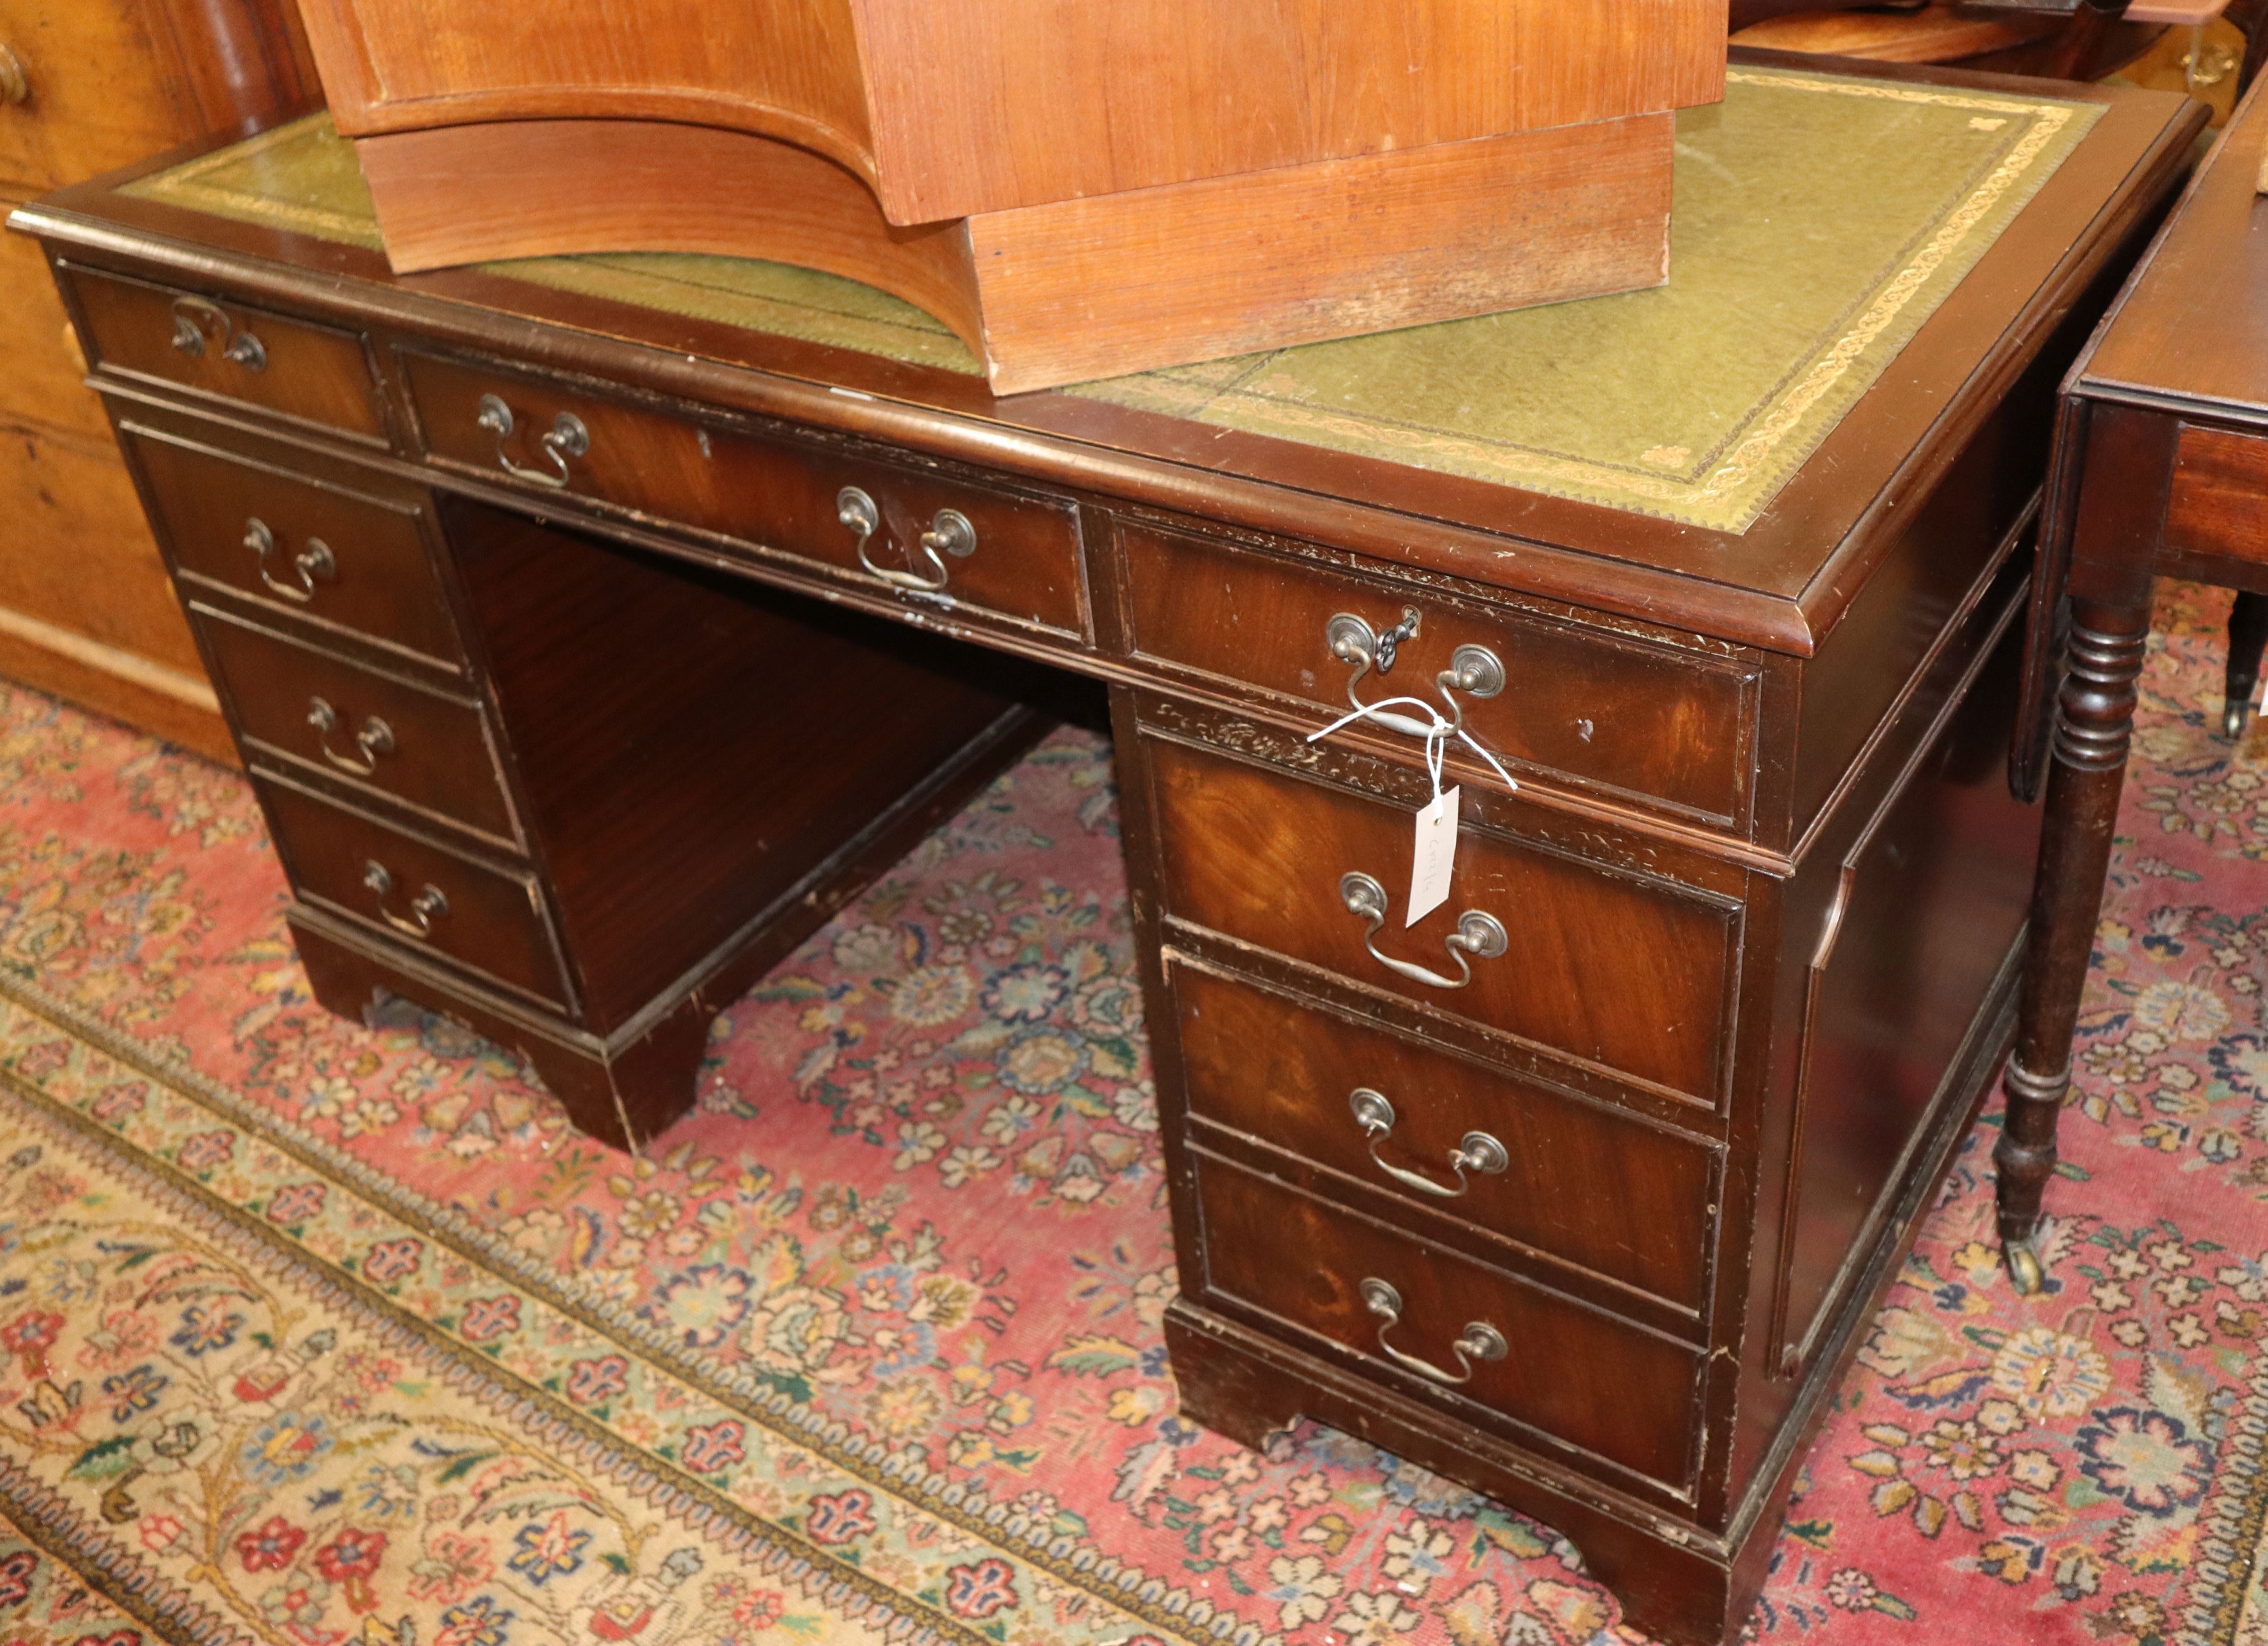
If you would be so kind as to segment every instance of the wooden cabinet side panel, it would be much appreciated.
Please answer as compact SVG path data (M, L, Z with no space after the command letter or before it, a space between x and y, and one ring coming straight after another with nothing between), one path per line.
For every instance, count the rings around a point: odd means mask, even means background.
M1721 0L1512 0L1482 7L1454 0L1300 0L1283 5L1238 0L1130 0L1069 9L1041 0L852 0L867 80L884 206L894 222L910 223L1670 109L1722 97L1727 11Z
M483 120L591 116L674 121L746 129L801 144L872 178L866 114L849 7L844 0L717 5L711 0L588 0L575 7L499 5L471 0L304 0L309 32L338 127L352 137ZM573 179L553 179L548 186L571 188Z

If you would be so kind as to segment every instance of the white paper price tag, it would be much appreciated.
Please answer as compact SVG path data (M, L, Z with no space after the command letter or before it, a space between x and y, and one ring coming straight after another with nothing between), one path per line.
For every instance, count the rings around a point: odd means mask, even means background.
M1461 788L1452 787L1440 793L1417 814L1411 883L1404 929L1413 926L1448 899L1457 836Z

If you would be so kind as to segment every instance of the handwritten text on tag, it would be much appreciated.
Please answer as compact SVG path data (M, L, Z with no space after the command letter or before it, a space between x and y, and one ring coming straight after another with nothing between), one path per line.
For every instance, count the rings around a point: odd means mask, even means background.
M1448 899L1457 836L1461 787L1450 787L1417 813L1412 876L1404 928L1412 927Z

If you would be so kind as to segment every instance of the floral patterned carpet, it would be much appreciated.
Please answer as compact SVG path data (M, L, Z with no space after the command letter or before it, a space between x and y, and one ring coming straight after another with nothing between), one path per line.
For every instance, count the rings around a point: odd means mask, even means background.
M718 1022L699 1109L636 1160L578 1138L508 1057L414 1011L365 1030L313 1008L280 922L284 887L238 777L22 690L0 687L0 1646L131 1646L146 1640L445 1646L886 1640L1023 1646L1553 1646L1631 1640L1572 1549L1546 1530L1365 1444L1305 1425L1262 1457L1182 1421L1158 1332L1171 1256L1105 745L1059 732ZM1951 1179L1809 1462L1753 1629L1768 1641L2268 1641L2252 1561L2268 1503L2268 1107L2267 743L2216 741L2221 595L2168 586L2087 1017L2043 1296L2014 1296L1991 1246L1990 1112Z

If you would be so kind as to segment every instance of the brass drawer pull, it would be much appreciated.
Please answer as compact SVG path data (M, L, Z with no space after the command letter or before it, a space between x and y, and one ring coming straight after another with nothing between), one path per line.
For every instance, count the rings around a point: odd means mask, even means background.
M1359 1293L1368 1310L1381 1320L1377 1339L1381 1351L1392 1362L1441 1384L1454 1386L1469 1382L1476 1371L1475 1362L1488 1362L1504 1359L1509 1347L1501 1332L1486 1322L1470 1322L1453 1347L1462 1369L1455 1375L1396 1348L1387 1339L1400 1320L1403 1305L1397 1289L1382 1279L1366 1278L1360 1283Z
M366 777L375 772L379 757L395 751L395 737L387 722L376 716L367 717L354 741L360 758L341 754L330 747L330 735L340 725L340 717L329 703L320 696L310 698L307 722L318 731L320 750L335 767L354 775Z
M249 517L242 543L255 555L260 579L271 591L298 603L306 603L314 597L316 583L335 581L337 568L333 550L319 538L310 538L305 550L291 562L298 579L297 585L278 580L269 569L269 558L276 547L273 531L258 517Z
M394 914L384 905L394 888L392 875L375 860L367 861L362 884L378 896L379 915L389 926L421 941L431 938L433 919L446 916L450 909L445 893L428 882L411 902L408 918Z
M1453 978L1381 953L1374 941L1388 914L1388 902L1384 888L1374 878L1359 870L1343 875L1338 892L1349 912L1368 921L1364 944L1371 956L1396 974L1420 984L1446 990L1466 987L1473 978L1468 956L1482 958L1499 957L1508 950L1508 936L1501 922L1484 912L1470 909L1459 918L1457 928L1443 941L1460 973Z
M1392 1131L1397 1118L1389 1100L1374 1089L1362 1087L1351 1093L1350 1109L1368 1140L1372 1159L1388 1177L1407 1186L1437 1198L1454 1199L1465 1195L1471 1189L1468 1171L1496 1176L1508 1170L1509 1157L1505 1147L1492 1136L1477 1131L1468 1132L1447 1160L1456 1177L1455 1187L1445 1186L1415 1171L1390 1164L1379 1155L1379 1145Z
M500 468L512 476L554 489L565 489L571 477L570 460L587 454L592 442L585 424L572 413L563 411L556 415L551 430L539 438L538 445L551 469L548 472L515 462L504 447L517 428L516 417L504 400L493 394L484 394L478 403L477 426L495 436L497 445L496 460Z
M1359 681L1373 672L1381 676L1392 672L1401 642L1417 638L1423 620L1416 608L1404 607L1399 624L1381 632L1355 613L1337 613L1327 622L1324 639L1332 656L1356 668L1347 684L1347 700L1357 710L1370 709L1359 694ZM1456 692L1484 699L1498 695L1506 683L1504 666L1491 650L1469 643L1454 649L1449 668L1436 674L1435 685L1447 706L1450 727L1462 730L1464 714ZM1437 734L1435 727L1392 711L1371 709L1367 718L1402 734L1428 739Z
M233 319L218 306L202 299L187 296L175 298L172 306L174 325L173 347L192 358L202 358L207 347L208 333L218 337L221 357L254 373L264 371L268 358L261 341L248 329L239 332Z
M8 46L0 42L0 104L20 105L27 101L33 92L30 80L18 57Z
M949 579L949 570L941 556L966 558L976 552L977 540L974 525L959 511L943 508L933 516L931 528L917 541L921 557L933 570L926 576L919 570L911 550L907 552L910 569L902 571L876 565L868 554L873 537L880 527L880 514L872 497L858 487L844 487L836 496L839 522L854 534L859 564L872 577L894 587L933 594L945 588Z

